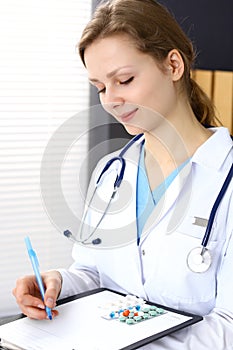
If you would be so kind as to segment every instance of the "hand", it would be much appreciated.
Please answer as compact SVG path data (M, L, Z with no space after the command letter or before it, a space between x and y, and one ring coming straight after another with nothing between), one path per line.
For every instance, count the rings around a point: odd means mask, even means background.
M49 271L41 274L42 280L44 284L45 290L45 297L43 303L41 296L36 280L35 276L33 275L26 276L21 278L16 281L16 286L12 292L15 297L18 304L23 313L30 318L37 319L44 319L48 318L45 309L45 305L53 309L56 305L56 301L61 289L62 283L62 279L61 274L57 271ZM52 310L52 316L54 317L58 315L58 310Z

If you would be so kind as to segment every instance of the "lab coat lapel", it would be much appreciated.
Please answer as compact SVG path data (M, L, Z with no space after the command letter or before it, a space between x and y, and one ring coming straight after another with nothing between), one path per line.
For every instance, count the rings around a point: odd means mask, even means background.
M160 200L156 205L153 211L149 217L145 225L143 230L141 242L146 236L152 228L159 224L164 217L168 212L174 205L178 198L179 194L180 194L183 187L186 182L188 177L191 173L191 163L188 163L179 173L170 185L163 196Z

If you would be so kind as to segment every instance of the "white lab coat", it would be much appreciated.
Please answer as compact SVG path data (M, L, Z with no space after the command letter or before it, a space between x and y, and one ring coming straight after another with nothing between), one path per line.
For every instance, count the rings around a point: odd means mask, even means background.
M62 297L97 287L105 287L125 293L130 293L163 305L204 316L204 321L143 347L147 350L169 349L176 350L202 350L206 349L225 350L233 349L233 236L233 181L230 185L218 209L208 247L212 256L212 265L206 273L192 273L187 266L186 259L191 249L200 245L205 231L205 227L193 224L193 217L208 219L213 205L233 161L232 141L226 127L214 128L214 133L196 152L189 163L175 179L145 224L139 247L136 243L136 181L140 146L136 143L125 153L126 165L124 178L117 197L115 198L99 228L91 238L101 237L103 243L98 246L75 244L73 251L74 262L69 271L61 270L63 277ZM98 196L106 205L115 176L114 167L118 167L117 161L104 177L98 190ZM94 227L101 215L94 210L89 210L86 220ZM90 187L90 192L93 191L94 181L98 175L94 175ZM101 161L97 167L96 174L104 167Z

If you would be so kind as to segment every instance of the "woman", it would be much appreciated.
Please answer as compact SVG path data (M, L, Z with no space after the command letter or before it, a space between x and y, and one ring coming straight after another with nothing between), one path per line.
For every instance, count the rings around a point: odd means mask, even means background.
M193 270L191 250L201 244L211 209L232 164L233 155L232 142L228 130L222 127L206 127L216 125L214 109L206 95L190 77L194 56L192 45L173 18L164 7L152 0L115 0L105 2L99 6L90 22L84 30L79 46L79 53L88 73L90 82L97 88L102 106L121 123L131 135L143 134L143 141L135 143L125 154L126 165L124 177L115 201L96 230L99 219L92 208L84 218L90 233L80 239L85 243L85 237L91 240L100 237L103 244L93 249L93 245L75 244L73 251L74 263L69 270L52 271L42 274L46 289L45 304L54 308L58 295L64 297L101 286L140 296L151 301L204 316L203 322L143 347L147 349L219 349L233 349L233 306L231 274L233 257L233 219L231 214L233 209L233 183L230 184L217 212L208 246L213 261L210 266L205 262L197 273ZM22 311L31 318L46 319L46 313L37 287L31 275L18 280L13 292ZM112 183L112 171L108 170L101 183L97 193L104 203ZM90 196L106 159L97 166L90 185ZM53 316L58 315L57 311L53 309ZM118 164L114 167L119 174Z

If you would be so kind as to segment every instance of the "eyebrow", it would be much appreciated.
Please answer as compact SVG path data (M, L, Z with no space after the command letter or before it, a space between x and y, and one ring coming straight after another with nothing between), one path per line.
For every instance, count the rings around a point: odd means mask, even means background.
M108 73L107 73L106 77L108 78L112 78L114 76L121 70L126 68L130 68L132 66L121 66L123 67L119 67ZM89 78L89 81L94 82L99 82L99 80L94 78Z

